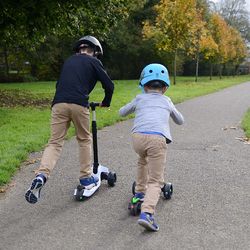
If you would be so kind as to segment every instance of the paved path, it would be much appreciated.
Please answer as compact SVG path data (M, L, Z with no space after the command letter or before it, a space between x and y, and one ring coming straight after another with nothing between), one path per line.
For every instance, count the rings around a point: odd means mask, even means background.
M43 191L43 199L37 205L29 205L24 198L24 194L33 176L33 170L37 167L37 163L29 166L23 167L14 180L15 186L11 188L5 196L0 198L0 250L25 249L25 250L36 249L146 249L250 249L250 145L246 145L234 138L243 136L243 131L238 127L243 114L250 105L250 81L216 93L191 100L178 105L178 109L185 115L186 123L182 126L172 126L172 133L175 140L169 147L169 152L166 178L174 184L174 195L170 201L161 199L158 204L156 217L160 227L160 231L156 233L146 233L136 222L137 218L128 216L127 203L131 196L131 187L136 171L136 154L131 150L129 132L133 121L126 121L104 129L99 134L100 159L103 164L108 166L118 174L118 184L113 188L108 188L105 182L95 196L83 203L76 202L72 200L73 189L77 183L78 167L77 154L77 147L75 139L66 142L61 158L49 181ZM221 130L232 126L238 129Z

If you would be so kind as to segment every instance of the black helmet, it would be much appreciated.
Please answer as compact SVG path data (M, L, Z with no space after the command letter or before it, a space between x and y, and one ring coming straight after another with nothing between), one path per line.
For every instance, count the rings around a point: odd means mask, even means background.
M95 37L88 35L89 36L85 36L79 39L76 43L73 49L75 53L79 52L80 47L83 43L84 44L88 45L94 49L94 54L95 56L102 55L103 55L103 51L102 47L100 43Z

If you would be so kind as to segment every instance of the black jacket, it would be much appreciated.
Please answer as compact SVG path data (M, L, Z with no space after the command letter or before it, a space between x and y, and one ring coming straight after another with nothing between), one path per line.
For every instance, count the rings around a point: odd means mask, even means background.
M56 92L52 104L52 106L57 103L72 103L87 107L88 107L88 103L89 95L95 86L97 81L100 81L105 92L105 96L102 102L103 105L108 107L110 104L114 88L114 85L104 69L102 64L97 58L83 54L77 54L68 58L65 62L62 69L59 80L57 81L56 88Z

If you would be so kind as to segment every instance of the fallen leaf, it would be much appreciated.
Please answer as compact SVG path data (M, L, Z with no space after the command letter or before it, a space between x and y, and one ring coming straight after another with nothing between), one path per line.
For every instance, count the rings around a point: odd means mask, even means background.
M231 129L236 130L238 128L234 126L229 126L231 127L227 126L223 128L222 129L222 130L226 130Z
M33 164L41 160L41 158L33 158L35 159L30 159L25 162L26 166L27 165Z
M244 137L237 137L234 139L244 142L244 144L250 145L250 138Z
M232 129L236 130L238 128L236 127L231 126L230 129Z

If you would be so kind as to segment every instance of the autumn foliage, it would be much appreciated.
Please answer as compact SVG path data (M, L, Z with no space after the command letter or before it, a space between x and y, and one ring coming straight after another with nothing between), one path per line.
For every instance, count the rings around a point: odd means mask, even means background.
M172 53L175 53L175 64L176 62L176 56L178 51L183 51L197 59L197 68L200 55L212 64L222 65L230 62L238 66L247 53L245 43L237 30L227 24L223 18L218 14L212 13L206 14L202 6L198 4L198 0L161 0L154 8L156 15L154 22L146 21L143 24L143 35L144 39L152 39L155 41L156 47L159 51L164 51Z

